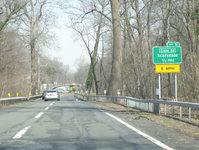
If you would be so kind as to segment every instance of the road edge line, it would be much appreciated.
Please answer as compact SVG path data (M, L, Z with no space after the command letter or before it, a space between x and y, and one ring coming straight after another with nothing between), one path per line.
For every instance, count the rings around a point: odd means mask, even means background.
M104 112L105 114L112 118L116 120L127 127L128 128L134 131L140 135L144 137L153 143L166 150L176 150L172 148L171 148L165 144L154 138L141 131L129 124L125 122L119 118L118 118L115 116L107 112Z

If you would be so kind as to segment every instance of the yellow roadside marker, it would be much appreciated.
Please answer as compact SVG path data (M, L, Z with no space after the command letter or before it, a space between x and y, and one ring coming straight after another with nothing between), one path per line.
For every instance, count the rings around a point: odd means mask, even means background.
M8 94L9 98L11 95L10 91Z

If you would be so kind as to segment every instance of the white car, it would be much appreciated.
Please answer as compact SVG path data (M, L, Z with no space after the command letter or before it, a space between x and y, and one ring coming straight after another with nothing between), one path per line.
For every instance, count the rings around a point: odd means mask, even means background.
M46 101L51 100L58 100L59 101L60 100L60 96L58 91L56 90L48 90L44 91L43 95L43 99Z

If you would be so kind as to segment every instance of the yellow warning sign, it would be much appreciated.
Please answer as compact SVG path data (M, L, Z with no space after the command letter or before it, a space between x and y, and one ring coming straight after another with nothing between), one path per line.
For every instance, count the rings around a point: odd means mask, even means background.
M179 73L180 71L180 64L162 64L164 65L160 64L162 65L158 64L156 65L155 66L155 73Z

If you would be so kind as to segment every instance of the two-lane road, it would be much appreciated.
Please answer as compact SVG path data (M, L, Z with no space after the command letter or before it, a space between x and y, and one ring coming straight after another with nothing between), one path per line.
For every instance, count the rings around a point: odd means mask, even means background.
M41 100L18 106L0 110L0 150L71 150L139 150L150 150L169 149L169 147L158 141L143 133L139 133L140 131L136 131L133 127L112 115L111 112L97 108L86 102L78 101L72 96L63 96L60 101L49 101L45 102Z

